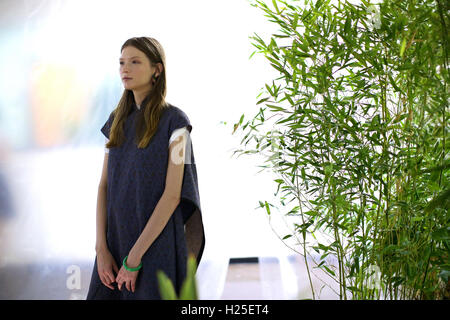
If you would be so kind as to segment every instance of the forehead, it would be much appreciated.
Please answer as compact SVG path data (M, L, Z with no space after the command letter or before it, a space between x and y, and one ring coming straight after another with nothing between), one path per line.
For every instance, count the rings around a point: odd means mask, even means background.
M123 49L121 54L120 59L128 59L134 57L136 57L145 58L145 54L143 52L136 48L131 46L128 46Z

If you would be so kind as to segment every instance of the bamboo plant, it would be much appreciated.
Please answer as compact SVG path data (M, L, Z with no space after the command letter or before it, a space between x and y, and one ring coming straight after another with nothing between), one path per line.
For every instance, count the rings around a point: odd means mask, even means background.
M242 133L241 147L234 150L233 154L245 155L262 154L268 157L261 167L278 175L273 184L279 205L263 199L258 206L269 216L277 215L286 220L291 232L279 235L281 240L305 259L312 299L320 298L313 282L318 267L339 285L339 299L440 299L445 297L449 281L449 224L450 190L449 175L448 40L449 12L448 3L438 0L390 0L375 4L365 1L355 4L344 1L256 1L250 4L261 10L270 22L277 24L280 30L266 41L255 33L251 38L256 53L263 55L280 76L265 85L258 96L256 104L259 108L251 119L244 121L245 113L234 126L233 133Z

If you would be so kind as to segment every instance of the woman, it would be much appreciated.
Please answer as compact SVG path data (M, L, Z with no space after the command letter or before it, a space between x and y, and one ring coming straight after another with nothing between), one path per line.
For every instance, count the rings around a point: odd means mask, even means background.
M189 119L181 109L165 102L166 91L165 54L160 42L148 37L129 38L121 47L120 74L125 89L117 107L112 112L101 130L105 136L107 143L97 201L96 257L87 299L160 299L156 271L161 269L173 282L175 289L179 291L186 274L187 254L192 252L200 263L205 241L200 205L196 167L189 133L192 129Z

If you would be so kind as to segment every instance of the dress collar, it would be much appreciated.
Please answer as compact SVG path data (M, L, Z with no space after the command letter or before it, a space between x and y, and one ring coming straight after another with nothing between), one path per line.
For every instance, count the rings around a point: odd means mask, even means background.
M142 110L140 108L140 106L139 108L135 102L133 102L133 110L138 111Z
M137 105L135 101L133 101L134 109L140 111L142 111L142 106L143 106L147 103L150 98L150 96L146 96L142 102L141 103L139 107Z

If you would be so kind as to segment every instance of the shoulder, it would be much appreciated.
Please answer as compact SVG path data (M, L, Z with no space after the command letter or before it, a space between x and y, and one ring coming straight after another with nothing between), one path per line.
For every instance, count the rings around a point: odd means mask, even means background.
M168 103L168 107L166 107L167 115L169 123L172 123L178 125L182 123L186 125L190 125L190 120L188 116L185 111L178 107Z
M113 110L109 115L108 119L106 121L103 126L102 125L101 132L106 136L104 137L109 138L110 129L111 129L115 114L115 110Z
M178 107L171 104L168 104L168 106L166 110L168 114L168 120L169 130L171 133L176 129L183 127L187 128L190 133L192 129L192 126L189 118L185 111Z
M188 118L187 114L180 108L176 106L169 103L168 102L168 106L166 108L167 113L168 111L169 116L174 117L179 117Z

